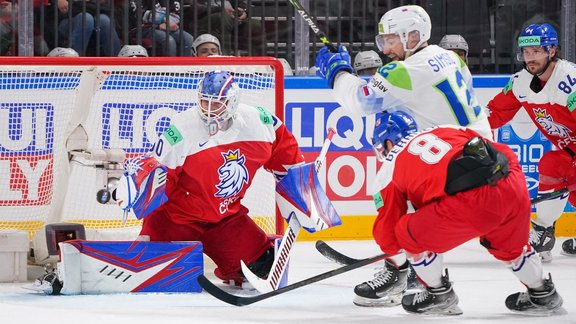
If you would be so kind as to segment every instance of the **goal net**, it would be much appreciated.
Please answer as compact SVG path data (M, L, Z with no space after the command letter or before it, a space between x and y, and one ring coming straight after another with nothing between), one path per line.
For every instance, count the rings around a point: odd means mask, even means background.
M241 102L266 108L283 119L283 67L276 58L258 57L154 58L0 58L0 229L13 229L28 230L31 238L44 224L60 222L82 223L85 227L88 239L115 239L134 238L142 224L132 215L123 223L123 212L111 202L104 204L97 202L97 192L108 189L122 173L122 160L147 152L169 124L173 115L196 106L198 83L207 71L218 70L232 71L242 91ZM280 234L283 228L282 219L276 216L274 179L267 171L260 170L243 202L250 210L250 214L268 234Z

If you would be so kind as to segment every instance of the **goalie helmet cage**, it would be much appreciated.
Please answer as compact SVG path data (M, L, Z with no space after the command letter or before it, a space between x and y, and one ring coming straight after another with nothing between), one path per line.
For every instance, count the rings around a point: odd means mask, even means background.
M84 57L76 58L40 57L0 57L0 229L28 230L31 238L44 224L60 222L82 223L85 227L88 239L108 238L119 239L111 233L103 237L88 233L121 232L127 228L138 229L141 224L133 215L123 224L121 210L113 204L101 204L96 201L97 192L108 187L122 173L121 160L145 153L168 126L171 116L196 105L198 83L207 71L218 70L232 71L241 89L240 101L251 105L264 107L284 120L284 82L283 67L280 61L271 57L214 57L134 58ZM275 205L275 182L272 174L260 169L243 201L250 210L251 217L270 235L282 235L285 225Z

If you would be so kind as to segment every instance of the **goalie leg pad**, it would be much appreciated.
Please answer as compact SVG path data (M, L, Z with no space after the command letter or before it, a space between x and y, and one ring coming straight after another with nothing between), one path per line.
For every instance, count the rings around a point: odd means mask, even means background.
M95 294L141 292L202 292L196 278L203 273L203 251L201 242L121 242L87 241L76 240L59 243L62 259L58 266L58 275L63 284L61 294Z

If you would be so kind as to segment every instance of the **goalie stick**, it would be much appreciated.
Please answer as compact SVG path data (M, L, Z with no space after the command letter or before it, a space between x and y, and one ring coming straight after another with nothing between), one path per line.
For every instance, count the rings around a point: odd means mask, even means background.
M248 305L276 296L296 289L340 274L347 272L384 259L388 255L384 254L380 254L369 258L357 260L357 262L329 271L317 275L275 290L265 293L253 296L241 296L233 295L216 286L208 279L203 275L198 276L198 281L201 287L207 292L216 298L231 305L240 306Z
M294 242L295 242L301 228L302 227L297 218L294 216L289 218L287 229L282 238L280 246L278 250L267 278L263 279L254 274L248 267L242 259L241 266L242 272L247 280L260 292L269 292L278 289L280 283L288 264L289 258ZM329 128L327 132L326 138L320 153L315 162L315 169L317 173L320 169L333 137L336 132L333 128Z

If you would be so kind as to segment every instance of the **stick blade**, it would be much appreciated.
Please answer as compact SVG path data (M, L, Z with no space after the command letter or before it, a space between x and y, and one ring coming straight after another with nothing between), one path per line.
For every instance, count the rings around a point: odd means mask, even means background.
M207 292L211 295L220 300L227 303L232 305L239 306L247 305L246 303L242 303L242 296L237 296L230 294L218 287L214 284L207 278L203 275L199 275L197 279L200 286Z
M252 272L248 267L242 259L241 262L241 266L242 272L246 278L247 281L257 290L261 293L266 293L276 289L271 285L269 280L265 280L259 277Z

